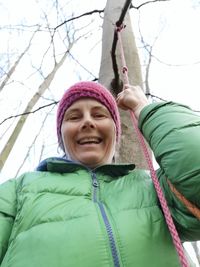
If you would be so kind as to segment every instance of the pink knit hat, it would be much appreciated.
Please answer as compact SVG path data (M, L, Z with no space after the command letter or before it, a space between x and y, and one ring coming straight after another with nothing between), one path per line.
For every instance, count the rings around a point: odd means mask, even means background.
M121 126L120 117L117 105L115 99L109 91L108 89L107 89L102 85L98 83L92 82L87 82L83 81L85 82L79 82L75 84L68 89L67 89L59 103L57 113L57 132L58 142L60 146L63 150L64 152L64 148L61 135L61 127L65 112L73 103L81 98L86 97L92 98L98 101L104 105L109 111L114 121L116 128L116 140L119 144L119 141L121 133Z

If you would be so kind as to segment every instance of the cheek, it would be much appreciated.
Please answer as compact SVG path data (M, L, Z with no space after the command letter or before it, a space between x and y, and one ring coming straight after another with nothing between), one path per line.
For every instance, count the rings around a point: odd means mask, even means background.
M112 129L110 129L110 132L112 132L113 139L116 140L116 126L114 122L112 124Z
M69 128L67 125L62 125L61 128L61 133L62 141L64 145L65 146L69 146L67 145L71 142L69 141L72 140L73 132L70 126Z
M109 163L111 163L113 160L114 154L115 156L116 148L116 130L115 123L112 128L110 126L110 129L106 132L110 133L108 135L107 142L108 140L105 152L105 156L107 157Z
M107 137L109 141L109 144L115 146L116 142L116 128L114 123L112 123L109 125L109 129L108 127L105 132L107 133Z

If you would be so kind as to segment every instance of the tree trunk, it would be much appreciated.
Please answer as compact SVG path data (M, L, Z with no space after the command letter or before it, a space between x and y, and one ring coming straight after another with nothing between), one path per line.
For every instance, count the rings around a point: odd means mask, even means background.
M198 263L200 267L200 253L197 242L191 242L193 248L198 262Z
M102 46L102 53L100 70L99 77L99 82L103 84L112 91L112 87L111 83L114 77L114 74L112 64L111 51L113 42L115 27L115 23L119 20L125 0L108 0L105 8L104 17L103 27ZM121 111L120 112L122 124L122 133L121 144L116 155L116 161L121 162L133 162L137 168L142 168L146 169L148 168L139 144L138 139L132 125L129 112ZM122 32L122 39L125 56L126 64L128 68L129 83L133 85L138 85L142 87L142 79L140 62L136 45L134 36L131 25L130 17L128 11L124 20L125 28ZM119 48L117 48L116 53L117 66L118 66L120 78L122 79L121 70L122 69L120 57Z
M39 87L38 91L35 93L27 105L23 113L25 114L30 112L38 101L40 97L49 87L55 75L58 70L63 64L66 58L68 52L66 52L58 63L56 63L53 69L45 79ZM12 133L9 139L3 149L0 155L0 172L3 167L15 143L25 123L28 117L28 113L27 115L22 115L19 120Z

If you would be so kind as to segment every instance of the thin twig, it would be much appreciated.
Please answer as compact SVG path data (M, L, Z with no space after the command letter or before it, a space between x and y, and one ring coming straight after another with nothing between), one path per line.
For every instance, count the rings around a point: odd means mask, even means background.
M80 18L86 16L96 13L100 13L104 12L104 9L100 10L94 10L87 12L75 17L69 18L71 19L66 20L60 24L55 27L54 30L55 31L60 27L69 22Z
M139 9L143 6L151 3L160 2L164 2L169 1L171 0L151 0L153 1L148 1L143 3L138 6L133 6L131 3L130 8Z
M40 107L32 111L22 113L10 116L6 118L1 122L0 121L0 125L1 125L6 121L10 119L15 118L22 116L27 116L25 115L33 114L42 109L48 107L52 105L54 105L58 104L59 101L55 101L49 104L43 105L45 106L40 106Z

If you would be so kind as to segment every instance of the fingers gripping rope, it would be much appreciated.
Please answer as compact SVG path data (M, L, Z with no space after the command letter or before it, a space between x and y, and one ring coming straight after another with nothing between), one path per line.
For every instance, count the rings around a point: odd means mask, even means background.
M153 183L163 211L165 219L173 241L175 247L179 257L180 262L182 267L189 267L179 236L175 226L169 209L165 198L158 180L156 173L154 169L153 164L143 137L140 131L137 126L137 120L135 117L134 113L130 111L131 118L139 140L141 147L148 165ZM121 25L116 27L116 30L118 38L120 51L120 54L123 67L122 66L122 71L124 78L124 82L129 85L128 70L126 64L124 52L122 43L121 32L125 27L123 24Z

